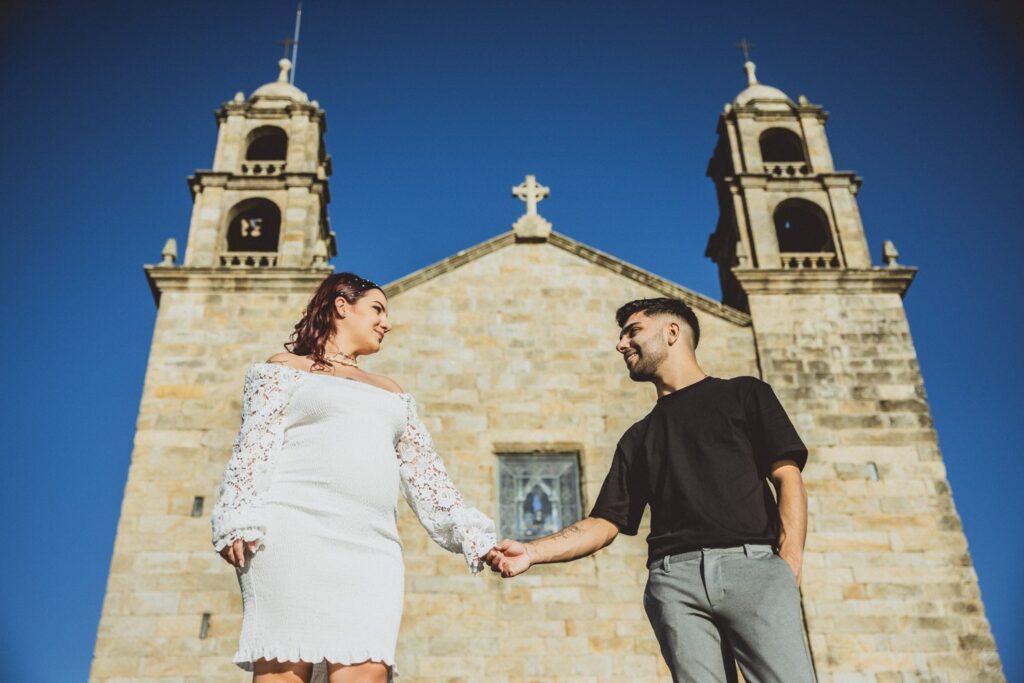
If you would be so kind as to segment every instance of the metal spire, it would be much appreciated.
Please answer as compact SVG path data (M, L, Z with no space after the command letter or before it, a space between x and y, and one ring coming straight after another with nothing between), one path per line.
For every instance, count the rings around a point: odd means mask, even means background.
M297 8L294 35L291 43L292 47L292 65L289 82L294 85L297 66L297 58L299 42L300 29L302 10L302 5L299 1Z

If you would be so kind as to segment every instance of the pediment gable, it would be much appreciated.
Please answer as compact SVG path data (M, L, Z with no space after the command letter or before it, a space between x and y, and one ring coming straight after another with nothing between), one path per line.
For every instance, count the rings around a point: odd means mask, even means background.
M544 242L551 247L557 248L627 279L644 285L666 296L679 298L695 309L741 326L749 326L752 320L748 314L620 259L556 232L552 232ZM413 272L386 285L385 289L390 297L410 290L492 253L517 244L515 232L509 231Z

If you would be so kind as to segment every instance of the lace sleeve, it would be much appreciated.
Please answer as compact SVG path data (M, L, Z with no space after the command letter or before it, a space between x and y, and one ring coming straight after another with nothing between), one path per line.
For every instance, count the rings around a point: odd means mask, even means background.
M409 394L402 394L407 410L406 427L397 444L402 491L407 501L431 538L450 552L462 552L473 574L483 567L482 557L496 544L494 522L479 510L467 506L448 475L429 434L417 414L415 401Z
M232 455L227 465L212 514L213 545L218 552L236 540L261 541L267 532L260 505L262 497L269 487L275 458L283 440L283 417L290 393L290 384L293 379L291 368L272 364L258 364L251 367L246 376L243 394L242 425L234 443Z

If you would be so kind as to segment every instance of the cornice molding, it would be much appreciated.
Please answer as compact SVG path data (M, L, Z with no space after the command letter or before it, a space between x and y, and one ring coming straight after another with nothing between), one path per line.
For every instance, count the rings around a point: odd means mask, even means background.
M292 102L285 106L280 108L275 107L271 108L255 107L250 101L236 102L232 101L225 103L213 113L218 123L223 123L229 116L234 115L250 119L279 120L292 118L296 115L306 115L313 121L320 123L325 119L326 111L312 102L308 103Z
M904 297L918 271L915 267L899 266L890 268L816 270L733 268L732 272L747 295L768 294L855 294L894 293Z
M807 175L787 176L779 176L762 172L746 171L724 176L720 179L728 188L761 189L767 190L784 188L792 191L827 190L831 188L850 188L854 194L858 194L863 179L854 172L812 172Z
M815 118L825 125L830 114L818 105L810 105L790 104L787 109L771 110L763 109L755 100L745 105L727 104L727 110L720 115L720 121L743 119L754 120L760 122L774 122L795 121L799 118Z
M246 292L255 291L281 293L311 293L324 278L333 272L333 267L327 266L316 268L235 268L181 267L154 265L144 265L144 271L155 302L159 307L161 295L165 292Z
M287 172L272 176L245 175L221 171L198 170L187 180L193 199L197 193L208 187L222 188L228 190L248 190L259 191L284 190L294 187L303 187L328 196L329 180L316 173L300 172Z

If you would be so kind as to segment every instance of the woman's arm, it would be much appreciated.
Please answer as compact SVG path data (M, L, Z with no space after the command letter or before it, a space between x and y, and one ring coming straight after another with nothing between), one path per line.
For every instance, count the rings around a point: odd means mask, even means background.
M441 546L452 552L462 552L471 570L475 573L483 566L483 556L493 547L496 540L493 521L477 509L467 506L446 471L443 463L436 451L429 434L417 415L415 401L409 394L402 394L407 410L407 422L396 448L400 463L401 488L404 496L430 537Z
M283 440L283 417L295 371L285 367L265 364L251 366L247 373L243 393L242 424L233 446L232 455L227 465L212 514L212 541L215 549L230 563L238 567L244 566L245 549L255 550L267 532L261 508L262 496L269 487L276 456Z

